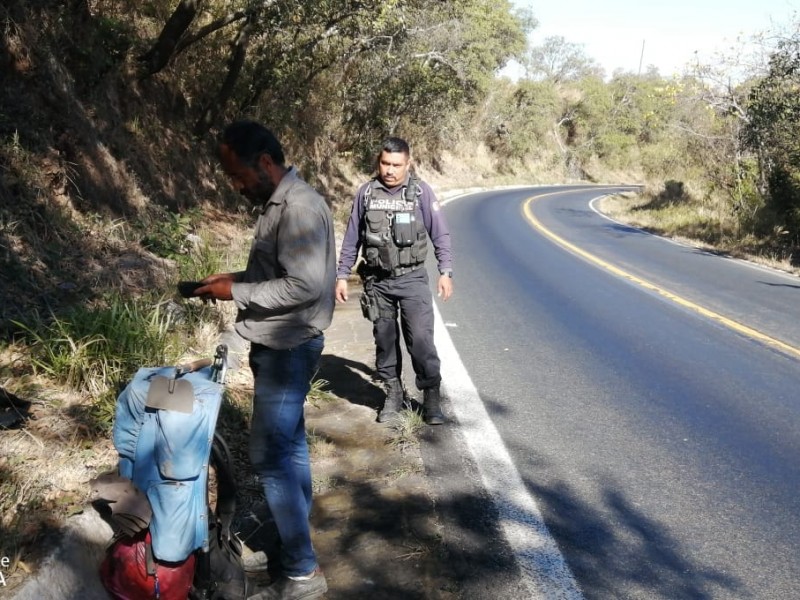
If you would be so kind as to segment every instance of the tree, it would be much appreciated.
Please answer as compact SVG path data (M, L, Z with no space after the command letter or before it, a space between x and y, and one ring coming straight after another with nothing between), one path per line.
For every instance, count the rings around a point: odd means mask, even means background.
M789 225L793 231L793 237L800 243L800 35L781 41L770 59L769 70L765 77L753 87L749 94L748 119L742 133L743 144L757 155L763 179L767 183L769 204Z
M542 45L532 47L527 55L523 60L526 78L536 80L547 80L556 83L578 80L585 77L594 76L603 77L603 70L596 61L587 55L582 45L570 42L561 36L546 37Z
M445 3L435 0L280 0L204 3L197 0L181 0L151 49L142 57L150 74L172 63L175 69L197 70L191 83L203 106L195 131L201 135L228 111L232 99L235 112L257 113L266 105L272 121L301 123L299 129L314 137L336 127L330 116L338 115L347 132L355 134L356 140L397 130L404 124L424 127L426 139L441 139L439 124L461 106L480 103L490 87L495 70L524 48L526 20L514 14L509 0L456 0ZM339 90L324 100L316 97L316 89ZM323 110L312 116L303 108L312 104ZM183 52L191 56L178 65L175 60ZM198 50L201 40L208 47L204 53ZM294 117L303 112L303 121Z
M162 30L158 38L151 48L139 58L144 63L146 75L152 75L162 70L173 56L180 41L183 38L203 5L203 0L181 0Z

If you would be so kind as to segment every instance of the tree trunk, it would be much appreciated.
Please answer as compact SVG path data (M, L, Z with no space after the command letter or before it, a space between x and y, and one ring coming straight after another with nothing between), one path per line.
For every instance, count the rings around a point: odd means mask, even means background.
M69 0L68 4L70 12L73 16L77 17L78 21L84 24L89 22L91 18L91 12L88 4L88 0Z
M145 76L153 75L163 69L172 57L179 42L186 32L202 6L204 0L181 0L162 30L156 42L150 50L140 57L145 67Z
M194 133L198 136L205 134L217 120L220 113L231 96L240 75L245 62L248 47L255 17L251 15L240 30L234 42L230 60L228 74L216 97L204 110L194 129Z
M173 52L173 56L180 54L184 50L193 44L201 40L207 36L228 25L247 16L246 11L237 11L228 14L201 28L191 36L184 36L177 44Z

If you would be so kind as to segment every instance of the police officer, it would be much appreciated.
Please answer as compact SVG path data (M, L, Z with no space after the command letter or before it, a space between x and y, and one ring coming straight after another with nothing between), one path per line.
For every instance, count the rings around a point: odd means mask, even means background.
M412 173L409 143L398 137L389 137L383 143L377 161L377 176L358 188L340 253L335 292L337 301L344 302L348 299L348 278L361 250L362 261L357 270L364 284L361 302L363 315L373 322L373 334L376 346L377 377L385 383L386 397L378 416L379 423L394 420L403 404L402 359L400 344L400 326L415 371L417 388L423 391L424 419L430 426L446 422L441 407L440 382L440 362L433 338L434 329L433 304L425 263L429 239L433 246L440 274L437 284L438 296L447 301L453 292L450 234L443 214L431 188Z

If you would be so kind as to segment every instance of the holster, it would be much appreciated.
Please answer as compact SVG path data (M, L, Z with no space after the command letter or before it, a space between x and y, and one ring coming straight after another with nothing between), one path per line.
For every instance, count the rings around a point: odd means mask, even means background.
M379 317L379 313L375 297L371 287L371 281L369 287L366 286L362 292L360 298L360 304L363 316L371 322L375 322Z

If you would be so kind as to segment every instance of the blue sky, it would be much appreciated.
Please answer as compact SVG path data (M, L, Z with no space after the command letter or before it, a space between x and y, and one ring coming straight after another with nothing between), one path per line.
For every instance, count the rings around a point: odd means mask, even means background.
M680 72L697 50L699 57L711 58L715 52L731 46L738 36L748 38L757 32L772 29L777 25L785 26L795 21L794 15L800 8L800 0L670 0L659 2L655 0L513 0L513 5L530 8L540 24L531 35L531 44L536 45L546 37L559 35L574 43L582 44L587 55L599 62L609 74L616 68L637 72L643 49L643 69L651 64L657 66L664 77Z

